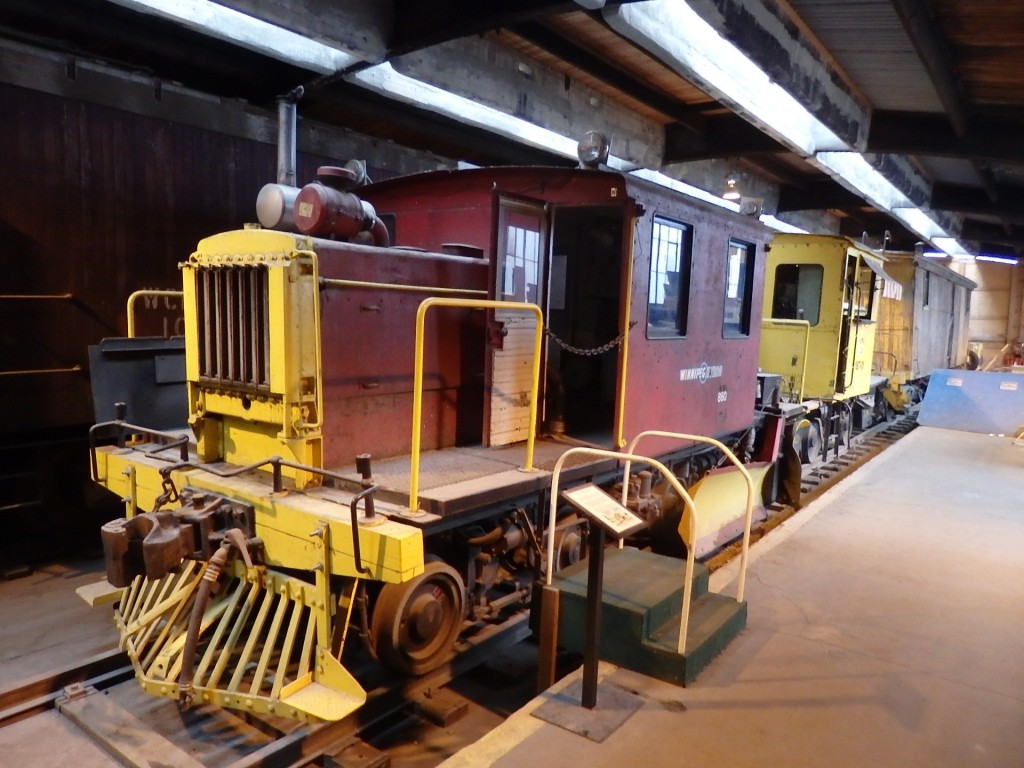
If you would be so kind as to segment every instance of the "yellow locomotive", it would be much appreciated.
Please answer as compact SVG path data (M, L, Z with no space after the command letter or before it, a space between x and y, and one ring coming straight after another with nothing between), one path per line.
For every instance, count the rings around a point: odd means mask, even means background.
M854 427L868 426L889 407L901 411L907 402L897 379L878 373L875 366L876 339L883 297L898 299L901 286L886 272L884 255L843 236L777 234L769 250L765 287L765 317L762 323L761 370L778 376L781 401L801 405L805 416L796 426L794 440L803 463L822 457L832 446L849 444Z

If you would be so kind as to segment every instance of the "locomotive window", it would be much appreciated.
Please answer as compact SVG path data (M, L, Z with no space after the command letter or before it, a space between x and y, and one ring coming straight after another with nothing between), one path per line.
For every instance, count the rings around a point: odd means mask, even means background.
M753 265L754 245L730 239L727 263L724 318L723 323L723 338L749 337L754 272Z
M778 319L806 320L811 326L818 325L823 281L823 266L818 264L781 264L776 267L771 317Z
M514 223L509 223L506 228L505 239L504 267L501 291L503 300L539 303L540 232L533 228L534 224L530 222L528 226L518 226Z
M647 329L647 338L680 338L686 335L688 308L689 276L692 241L692 226L657 217L653 221Z

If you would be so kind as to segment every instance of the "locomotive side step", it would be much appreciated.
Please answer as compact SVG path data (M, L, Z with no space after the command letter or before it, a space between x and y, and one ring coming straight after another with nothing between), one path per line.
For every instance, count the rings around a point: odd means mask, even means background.
M680 560L633 549L610 549L606 552L602 600L600 657L615 664L673 683L685 685L692 682L703 668L746 626L747 605L727 596L707 592L709 570L702 564L695 564L687 642L683 655L676 653L685 563ZM558 573L552 582L559 590L559 645L573 651L583 652L587 585L587 562L582 561Z

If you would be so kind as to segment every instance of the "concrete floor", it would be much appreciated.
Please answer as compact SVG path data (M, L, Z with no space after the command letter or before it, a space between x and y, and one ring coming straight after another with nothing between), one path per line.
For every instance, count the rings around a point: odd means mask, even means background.
M746 630L685 690L615 667L603 666L597 713L580 712L583 718L600 716L602 692L611 689L634 691L643 705L601 743L532 716L531 710L553 699L558 688L539 697L492 733L443 764L449 768L562 764L597 766L748 766L911 767L1024 766L1024 448L1008 438L921 427L754 546L748 578L749 621ZM736 571L731 567L715 573L711 588L728 592Z

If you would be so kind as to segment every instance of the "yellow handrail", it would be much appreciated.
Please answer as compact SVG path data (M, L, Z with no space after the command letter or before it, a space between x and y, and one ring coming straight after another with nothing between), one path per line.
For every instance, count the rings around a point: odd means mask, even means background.
M137 300L143 296L150 297L172 297L181 298L183 295L183 291L177 290L139 290L132 293L127 300L127 335L130 339L135 337L135 324L134 307Z
M423 374L424 321L427 310L434 306L455 307L474 309L495 309L529 311L535 315L536 321L526 460L524 470L532 470L537 414L541 351L543 331L543 314L536 304L524 302L508 302L504 301L431 297L421 302L417 311L416 322L413 398L409 508L412 513L418 512L419 465L421 433Z
M310 250L295 250L295 257L304 257L309 259L313 274L313 332L315 357L316 395L315 401L316 419L312 423L301 420L295 424L295 429L311 431L321 429L323 422L323 376L321 322L319 292L318 256L316 251ZM287 409L285 409L284 433L289 435Z
M640 432L629 445L628 452L633 453L642 438L652 436L694 441L712 445L719 449L740 471L747 486L747 498L741 554L740 571L737 582L737 601L742 602L744 598L745 580L753 509L754 489L752 478L747 470L730 449L716 439L703 436L654 430ZM631 462L627 461L624 468L622 498L623 506L626 502L627 486ZM692 541L691 548L696 544Z
M656 468L667 478L681 498L690 514L688 530L689 542L684 574L683 594L677 652L682 654L685 648L692 591L692 583L695 560L695 538L697 527L697 514L695 506L691 498L675 476L661 463L648 457L599 449L583 447L576 447L568 450L558 459L553 470L552 479L549 522L547 528L547 554L546 585L550 586L552 582L554 559L554 536L558 498L558 483L562 465L568 456L580 454L614 459L627 462L636 461L643 462Z
M762 328L769 324L785 326L800 326L804 328L804 349L801 361L800 385L797 397L797 402L802 402L806 373L809 344L810 322L805 320L762 318Z

